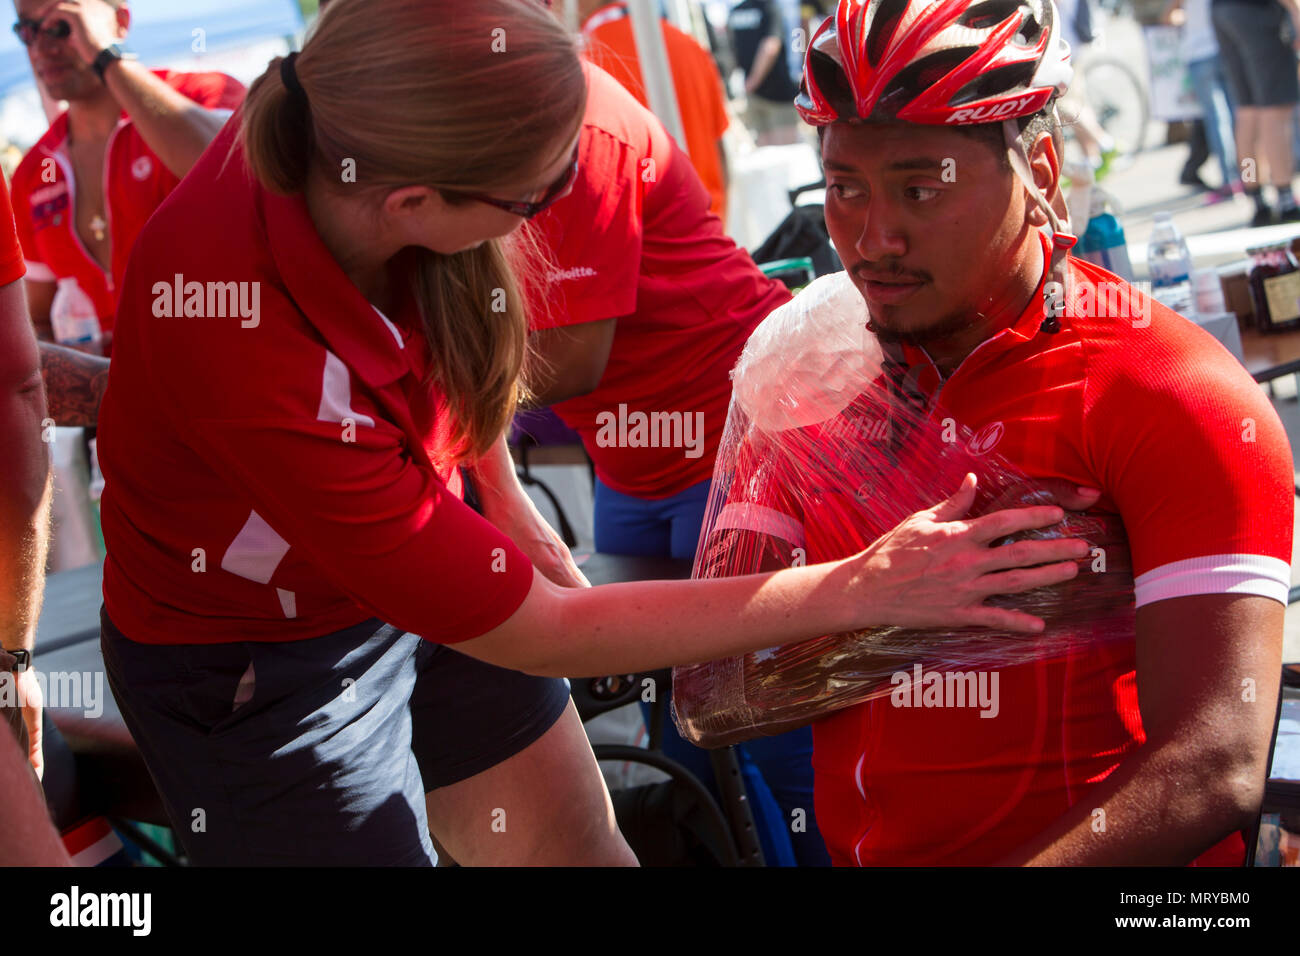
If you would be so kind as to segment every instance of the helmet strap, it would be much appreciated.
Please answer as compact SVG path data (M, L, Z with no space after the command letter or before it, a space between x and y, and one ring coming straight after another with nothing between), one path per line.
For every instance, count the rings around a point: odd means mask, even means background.
M1061 217L1052 206L1034 180L1028 154L1021 138L1018 119L1008 119L1001 124L1011 166L1028 191L1030 196L1043 211L1051 231L1051 253L1047 271L1047 280L1044 284L1044 320L1040 330L1051 335L1060 330L1059 318L1069 291L1069 272L1066 261L1069 250L1077 243L1077 237L1072 233L1068 215Z

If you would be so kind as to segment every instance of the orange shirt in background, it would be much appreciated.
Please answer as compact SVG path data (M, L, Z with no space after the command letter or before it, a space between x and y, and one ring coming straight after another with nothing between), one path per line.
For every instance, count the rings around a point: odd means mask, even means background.
M710 209L726 223L726 196L719 140L729 125L722 83L711 54L692 37L666 21L661 20L668 57L673 76L686 142L682 144L710 197ZM587 18L582 29L587 41L586 57L615 77L635 98L648 107L632 26L625 3L609 3Z

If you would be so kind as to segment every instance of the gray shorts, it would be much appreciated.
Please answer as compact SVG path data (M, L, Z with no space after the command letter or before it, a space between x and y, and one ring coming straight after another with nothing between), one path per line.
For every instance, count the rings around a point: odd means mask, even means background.
M570 701L568 681L535 677L488 665L375 620L318 638L286 642L156 646L131 642L101 611L101 642L107 677L122 714L155 781L178 839L196 865L430 865L437 859L427 829L424 793L475 775L524 750L557 721Z
M747 105L744 118L747 126L754 134L769 133L783 128L798 127L799 118L792 101L775 101L763 98L755 93L747 97Z
M1293 106L1300 102L1300 77L1297 70L1297 58L1293 48L1294 30L1291 19L1280 3L1261 4L1219 0L1212 5L1212 18L1220 50L1220 58L1229 92L1237 105L1250 107Z

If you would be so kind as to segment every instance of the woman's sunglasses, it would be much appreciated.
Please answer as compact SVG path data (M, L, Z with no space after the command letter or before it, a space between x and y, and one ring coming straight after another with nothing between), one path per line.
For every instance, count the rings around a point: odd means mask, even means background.
M503 200L481 193L448 190L458 196L490 205L526 219L532 219L569 193L578 176L579 164L579 150L576 144L572 161L558 180L549 187L541 199L535 202L511 201Z
M30 47L35 43L39 35L44 35L50 39L59 40L66 39L70 34L71 28L67 20L57 20L51 25L47 27L42 26L43 21L24 18L20 18L12 27L13 31L24 46Z

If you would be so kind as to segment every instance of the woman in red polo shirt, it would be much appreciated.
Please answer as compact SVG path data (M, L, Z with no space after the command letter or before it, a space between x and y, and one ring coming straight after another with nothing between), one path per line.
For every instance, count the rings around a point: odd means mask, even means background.
M245 107L143 230L124 281L110 381L101 416L106 561L102 646L111 686L191 860L201 864L429 864L435 857L428 830L461 863L632 863L562 675L625 672L713 658L874 623L971 624L1034 630L1034 618L983 606L983 597L1073 577L1083 542L1033 543L1020 557L1048 567L1020 571L988 542L1011 531L1058 521L1057 508L1024 509L952 525L973 503L973 478L951 500L915 517L852 560L746 578L563 589L576 575L553 556L554 536L527 506L505 455L503 431L516 405L528 326L503 239L569 187L586 89L573 41L542 7L510 0L374 0L331 4L301 54L278 62L252 87ZM482 490L487 521L462 502L464 465Z

